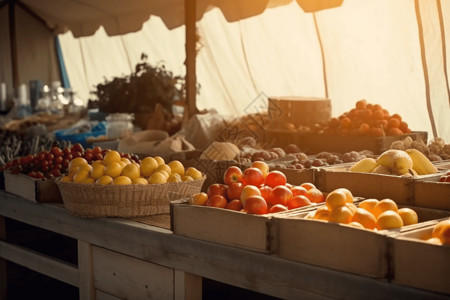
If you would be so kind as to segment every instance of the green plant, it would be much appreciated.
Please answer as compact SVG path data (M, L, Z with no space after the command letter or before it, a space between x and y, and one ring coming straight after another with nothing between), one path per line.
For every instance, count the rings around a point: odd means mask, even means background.
M141 61L135 66L135 72L128 76L114 78L110 81L106 81L97 85L95 94L98 96L100 110L109 113L121 112L130 113L152 113L158 102L166 111L171 112L173 103L177 101L183 101L185 98L185 78L182 76L174 76L172 72L167 70L164 64L153 66L147 62L147 55L143 53L141 56Z

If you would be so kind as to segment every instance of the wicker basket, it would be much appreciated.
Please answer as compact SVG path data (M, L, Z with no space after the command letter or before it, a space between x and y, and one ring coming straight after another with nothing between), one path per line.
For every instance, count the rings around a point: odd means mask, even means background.
M170 201L184 198L196 193L200 192L206 176L196 181L177 182L170 182L163 184L135 185L99 185L64 182L59 179L56 182L61 193L65 208L72 214L78 216L87 218L100 217L138 217L169 213L170 207Z

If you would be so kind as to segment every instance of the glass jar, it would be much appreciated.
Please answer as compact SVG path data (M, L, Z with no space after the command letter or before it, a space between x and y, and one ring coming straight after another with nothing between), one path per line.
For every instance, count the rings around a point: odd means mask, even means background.
M106 117L107 122L106 127L107 137L110 139L116 139L121 138L128 134L132 134L134 127L133 123L134 118L134 114L120 113L114 113Z

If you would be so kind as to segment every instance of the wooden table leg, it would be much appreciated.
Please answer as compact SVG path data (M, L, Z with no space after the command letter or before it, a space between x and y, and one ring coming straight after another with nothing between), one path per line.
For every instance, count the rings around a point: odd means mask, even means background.
M174 287L175 291L174 300L185 300L202 299L202 277L192 274L177 270L174 270L175 276L175 280Z

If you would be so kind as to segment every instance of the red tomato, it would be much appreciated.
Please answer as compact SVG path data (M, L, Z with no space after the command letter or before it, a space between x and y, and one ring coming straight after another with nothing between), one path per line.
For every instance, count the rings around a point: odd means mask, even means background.
M273 188L280 185L284 186L286 184L287 180L285 174L279 171L275 170L270 172L269 173L265 180L265 185L267 185Z
M225 208L228 202L227 201L222 195L214 195L210 197L209 197L205 205L208 206L216 207L221 208Z
M254 195L256 196L251 196L245 200L244 209L248 214L256 214L260 215L265 214L268 212L268 208L267 203L263 197L262 196L258 196Z
M285 206L280 204L275 204L277 205L273 205L269 210L269 213L274 213L279 212L286 211L289 209Z
M305 196L303 195L299 195L293 197L287 201L287 205L288 209L293 209L310 205L313 203Z
M257 168L253 167L252 167L245 169L242 176L242 183L245 185L253 185L257 187L261 186L264 182L264 176L261 170Z
M243 207L242 203L240 199L235 199L229 202L228 202L225 208L228 209L238 211L240 211Z
M241 182L234 182L230 184L229 183L227 190L227 196L228 200L240 199L242 190L243 190L244 186Z
M287 205L287 202L293 195L290 189L283 185L279 185L274 188L273 189L269 197L268 205L271 206L278 204L281 204L285 206Z
M261 195L267 202L269 199L271 191L272 193L272 188L269 186L265 185L259 188L259 189L261 193Z

